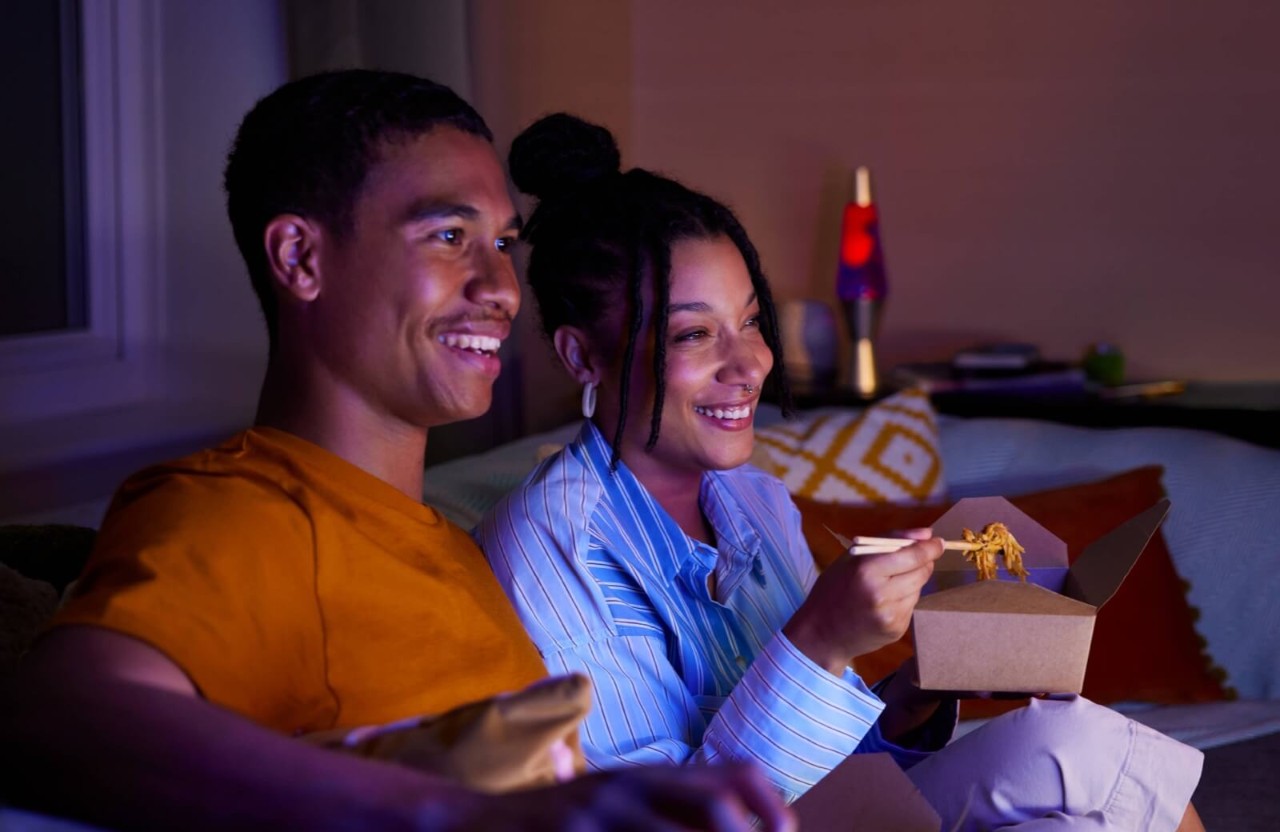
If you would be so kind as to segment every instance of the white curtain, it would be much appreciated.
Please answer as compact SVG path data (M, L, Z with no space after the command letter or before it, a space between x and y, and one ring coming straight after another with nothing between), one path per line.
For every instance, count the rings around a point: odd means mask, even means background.
M420 75L450 86L464 98L470 98L472 87L468 40L466 0L283 0L289 40L291 74L296 77L330 69L358 67L394 70Z
M295 78L325 70L362 67L407 72L448 85L464 98L471 100L473 85L470 61L467 0L282 0L288 35L290 74ZM431 430L428 443L427 464L486 450L523 434L523 408L520 357L510 354L517 346L514 336L504 354L504 371L496 383L491 411L477 419Z

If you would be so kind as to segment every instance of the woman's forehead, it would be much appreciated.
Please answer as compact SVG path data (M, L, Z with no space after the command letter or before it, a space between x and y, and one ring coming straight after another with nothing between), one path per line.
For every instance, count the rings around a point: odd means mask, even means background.
M697 309L697 305L717 307L725 303L733 305L748 305L755 296L755 288L743 257L735 244L728 237L719 236L711 238L691 238L679 241L672 246L668 295L670 311L711 311Z

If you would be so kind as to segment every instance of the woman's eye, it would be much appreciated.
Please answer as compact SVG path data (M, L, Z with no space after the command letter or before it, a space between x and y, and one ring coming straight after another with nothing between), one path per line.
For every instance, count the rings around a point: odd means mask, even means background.
M759 314L749 318L746 322L744 326L747 328L759 328L761 323Z
M513 236L499 237L495 242L495 248L500 252L508 253L511 252L517 243L517 238Z
M680 333L674 338L678 342L690 342L700 340L708 335L706 330L699 329Z

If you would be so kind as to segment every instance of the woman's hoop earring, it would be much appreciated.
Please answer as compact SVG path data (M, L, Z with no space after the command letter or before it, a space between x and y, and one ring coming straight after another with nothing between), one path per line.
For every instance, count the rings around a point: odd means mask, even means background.
M593 415L596 407L597 395L597 386L595 382L589 381L584 384L582 395L582 414L585 419L590 419Z

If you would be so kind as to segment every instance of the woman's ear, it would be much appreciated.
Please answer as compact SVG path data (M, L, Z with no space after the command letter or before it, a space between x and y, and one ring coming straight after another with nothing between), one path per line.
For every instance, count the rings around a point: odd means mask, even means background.
M264 240L268 262L274 281L287 293L300 301L312 301L319 295L321 287L316 255L319 230L315 224L296 215L285 214L276 217L267 224L264 235Z
M603 367L591 347L590 340L584 331L576 327L565 325L555 329L552 339L556 352L565 368L580 385L589 382L600 383Z

